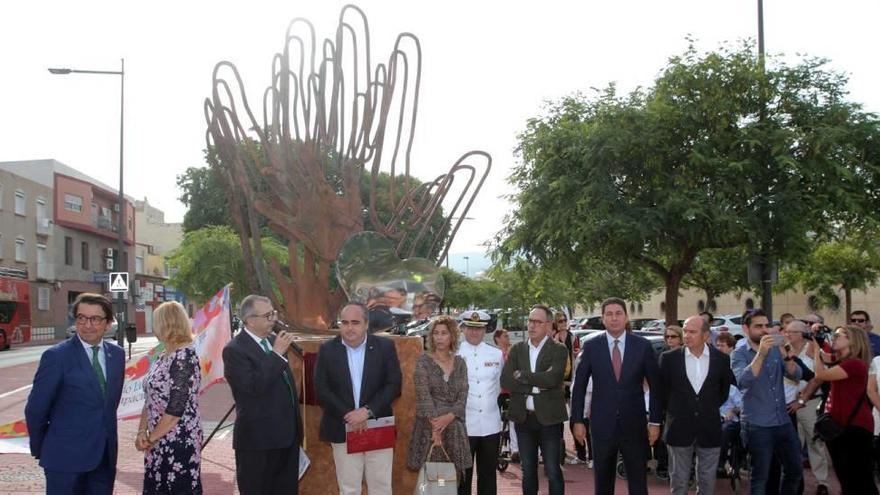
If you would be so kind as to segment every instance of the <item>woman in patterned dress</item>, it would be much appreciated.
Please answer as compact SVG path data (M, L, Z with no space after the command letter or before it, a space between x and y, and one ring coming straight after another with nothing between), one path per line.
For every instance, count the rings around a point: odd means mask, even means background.
M146 398L135 443L137 449L145 452L144 494L201 494L200 457L202 434L198 404L201 375L198 357L192 345L192 334L189 319L183 306L176 302L165 302L154 311L153 318L154 330L158 338L165 346L164 353L153 362L144 381L144 389Z
M431 445L442 446L458 471L460 480L464 471L472 466L473 460L471 455L465 420L465 412L468 393L468 384L466 364L462 358L456 355L459 334L457 322L449 316L439 316L430 326L427 342L428 351L417 359L414 375L416 394L416 416L407 457L407 465L410 469L420 470L426 460ZM433 451L434 460L444 460L438 448Z

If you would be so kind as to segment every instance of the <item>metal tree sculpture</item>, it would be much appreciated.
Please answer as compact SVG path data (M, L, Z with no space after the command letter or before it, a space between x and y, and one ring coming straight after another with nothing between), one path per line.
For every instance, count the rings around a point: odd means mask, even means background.
M282 52L272 59L271 83L262 96L262 121L257 121L247 100L241 76L234 64L222 60L214 68L212 95L205 100L209 161L224 183L234 225L241 239L247 277L254 291L268 295L300 331L323 332L345 295L337 288L331 288L331 267L347 237L364 230L364 223L395 242L399 257L439 253L442 260L491 168L491 156L481 151L467 152L444 174L421 184L410 176L410 155L417 115L421 69L421 51L418 39L410 33L399 34L386 64L371 65L369 31L366 16L357 6L345 5L340 14L334 40L324 39L318 59L315 32L311 22L299 17L289 23ZM262 245L263 225L288 243L289 267L264 259ZM361 182L366 166L370 170L367 202L362 197ZM390 204L390 215L380 220L379 209L380 198ZM391 175L387 190L377 187L380 171ZM221 76L221 71L230 73L232 84ZM415 252L420 245L426 252Z

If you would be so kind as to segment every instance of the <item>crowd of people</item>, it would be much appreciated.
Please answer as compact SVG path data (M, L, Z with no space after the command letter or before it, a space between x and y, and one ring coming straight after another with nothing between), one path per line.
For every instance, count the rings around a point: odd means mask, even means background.
M646 338L630 331L626 302L611 297L600 305L605 331L582 342L569 329L566 314L538 304L529 311L525 339L511 346L509 332L498 328L491 337L495 345L485 342L489 315L477 310L433 319L411 378L415 392L414 422L406 457L406 467L418 472L432 459L453 464L458 494L495 494L500 443L506 442L522 469L522 493L537 495L541 460L551 495L565 493L563 464L582 464L593 469L596 494L614 494L615 476L624 471L629 493L646 495L649 460L656 460L655 475L668 481L673 494L684 494L695 484L699 493L713 493L718 476L738 477L747 469L750 494L804 493L803 466L807 457L820 493L829 493L832 467L844 494L876 494L875 474L880 403L880 336L874 335L868 313L853 311L847 324L831 331L818 315L782 315L777 325L760 309L746 311L742 318L743 338L710 329L711 314L694 315L664 330L665 351L658 355ZM109 494L113 492L118 444L116 413L123 385L124 352L101 337L113 320L112 304L105 296L81 293L72 306L78 334L43 353L25 411L32 452L45 470L47 493ZM223 350L224 373L235 401L234 447L238 488L242 494L298 494L302 420L297 389L288 361L289 350L296 348L293 333L274 330L278 314L267 297L250 295L240 304L241 329ZM401 394L403 376L393 340L369 331L369 310L364 304L349 302L339 313L339 334L321 344L313 370L316 399L321 408L320 441L330 444L339 494L359 494L364 483L371 494L392 494L393 445L353 449L349 435L366 432L375 421L395 416L391 405ZM200 369L188 316L180 304L166 301L153 312L154 331L165 349L152 363L144 383L145 402L133 446L144 453L144 494L201 494L200 455L203 434L199 411ZM565 422L574 437L573 456L566 460Z

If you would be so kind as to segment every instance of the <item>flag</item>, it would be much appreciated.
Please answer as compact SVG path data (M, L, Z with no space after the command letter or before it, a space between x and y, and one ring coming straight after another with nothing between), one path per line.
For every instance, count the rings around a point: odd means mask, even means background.
M193 345L199 358L201 373L201 393L214 384L223 380L223 371L222 350L231 338L230 284L216 293L193 317L191 322L194 335ZM117 413L117 419L135 419L139 417L145 402L143 383L152 363L164 352L164 345L160 343L145 355L125 369L122 394ZM25 420L20 420L11 423L0 425L0 453L29 453L29 442Z

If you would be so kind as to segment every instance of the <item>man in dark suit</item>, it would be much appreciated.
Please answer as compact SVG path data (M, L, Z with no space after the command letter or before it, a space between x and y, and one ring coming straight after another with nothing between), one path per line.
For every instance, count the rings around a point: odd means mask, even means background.
M696 476L699 494L713 494L721 444L722 425L719 419L719 410L729 396L730 386L735 382L730 365L729 357L708 344L710 333L709 323L699 316L692 316L685 321L683 329L685 346L663 353L660 361L660 371L663 387L663 408L666 413L666 425L664 439L669 451L672 494L684 494L688 493L693 457L696 452L698 470Z
M528 316L528 339L513 346L510 350L501 374L501 387L510 391L508 418L514 422L518 441L523 475L522 490L525 495L538 495L538 447L543 454L550 495L560 495L564 493L564 482L560 465L561 443L563 434L562 426L567 417L564 388L564 375L569 353L565 345L557 342L549 335L553 322L553 313L546 305L535 305Z
M575 380L576 386L572 391L571 417L576 441L584 443L586 435L584 420L584 402L587 384L592 377L593 383L590 423L596 481L595 494L613 494L618 452L622 455L630 494L647 494L646 466L648 459L648 444L653 445L659 436L659 426L661 418L661 398L657 359L650 343L644 338L625 331L628 321L625 302L618 298L608 298L601 305L603 322L606 328L605 338L592 338L583 345ZM645 391L642 384L647 381L650 388L649 419L646 426Z
M111 494L114 486L117 457L117 423L116 410L120 400L123 383L124 365L124 350L118 346L103 340L104 333L114 320L112 304L104 295L84 293L76 297L72 312L76 322L76 335L46 350L42 355L25 410L26 421L30 437L30 451L44 469L47 494Z
M347 453L346 426L353 430L364 429L369 419L393 416L392 403L401 393L402 376L394 343L387 338L367 334L369 317L367 308L359 303L348 303L340 313L340 335L320 346L315 371L314 383L318 401L323 411L320 426L320 439L331 443L339 492L343 495L359 494L365 476L370 495L390 495L392 490L393 447L360 453Z
M282 331L276 336L271 332L278 315L267 297L250 295L242 300L239 311L244 327L223 349L224 375L231 389L235 403L236 414L233 437L236 466L236 479L239 490L243 495L293 494L298 493L299 451L303 433L296 388L286 355L293 338L293 334Z

